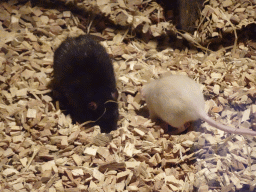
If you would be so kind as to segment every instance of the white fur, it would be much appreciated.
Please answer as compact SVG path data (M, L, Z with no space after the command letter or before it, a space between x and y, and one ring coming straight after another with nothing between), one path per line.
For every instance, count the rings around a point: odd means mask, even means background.
M256 132L248 129L237 129L220 124L213 120L206 114L205 109L205 103L203 95L198 84L193 80L186 76L180 75L173 75L165 77L153 81L148 84L144 85L142 89L142 95L145 99L150 113L150 119L159 118L161 119L170 125L181 130L185 123L196 120L201 119L213 126L224 131L239 134L246 134L256 136Z

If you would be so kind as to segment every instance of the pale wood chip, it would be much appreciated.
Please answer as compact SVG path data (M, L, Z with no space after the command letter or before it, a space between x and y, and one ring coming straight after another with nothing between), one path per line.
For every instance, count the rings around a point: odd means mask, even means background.
M47 1L32 1L27 3L15 0L0 3L0 126L0 166L2 170L0 177L3 184L0 189L12 191L107 191L221 191L242 191L255 186L254 177L256 173L256 151L255 138L250 136L228 134L204 123L196 122L193 131L189 130L181 135L170 135L156 122L151 121L148 117L148 111L140 92L141 86L150 81L166 75L179 74L187 75L200 83L205 97L205 109L209 116L217 121L233 127L256 130L256 107L254 103L256 96L256 87L255 56L256 45L252 38L256 12L256 1L206 1L197 20L194 33L177 30L174 21L180 19L173 7L169 9L165 2L145 1L138 0L130 1L116 0L69 1L57 0L49 3L53 5L49 10ZM64 111L60 111L60 105L52 97L51 82L53 78L54 51L67 36L76 36L86 33L94 35L106 49L113 62L119 97L119 112L118 129L108 134L100 133L100 126L79 125L72 121L72 117ZM185 46L185 41L193 45L196 49Z

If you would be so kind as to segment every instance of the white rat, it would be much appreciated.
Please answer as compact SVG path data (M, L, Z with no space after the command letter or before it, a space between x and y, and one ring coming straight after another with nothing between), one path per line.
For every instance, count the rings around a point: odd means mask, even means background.
M205 121L212 126L224 131L231 133L240 134L244 134L254 136L256 136L256 132L248 129L238 129L220 124L213 120L206 114L205 109L205 104L204 97L200 89L199 85L193 80L186 76L180 75L173 75L165 77L153 81L148 84L144 85L141 91L142 96L145 98L150 114L150 118L154 119L159 118L173 127L177 128L177 130L172 132L172 134L178 134L182 132L186 129L185 124L186 123L200 119Z

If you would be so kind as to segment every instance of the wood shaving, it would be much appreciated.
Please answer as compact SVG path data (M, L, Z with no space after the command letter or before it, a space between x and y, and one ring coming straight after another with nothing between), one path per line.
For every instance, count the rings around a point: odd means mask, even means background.
M206 109L212 118L222 123L235 127L256 129L256 45L249 33L245 38L240 35L251 30L255 21L255 1L210 0L204 7L196 31L192 34L178 32L172 23L165 19L164 9L154 1L125 1L121 0L115 1L72 1L56 0L58 6L49 0L37 2L11 0L0 3L0 148L0 191L104 191L108 192L115 191L255 191L256 157L256 147L255 138L228 134L211 127L205 123L191 126L191 130L181 135L169 135L159 124L149 120L145 104L141 98L139 90L147 82L165 75L183 73L187 74L201 84L206 100ZM67 36L77 36L88 32L99 39L112 58L117 80L117 85L120 96L119 105L120 117L117 130L112 131L110 136L100 132L99 126L87 128L83 125L73 124L69 115L65 116L59 109L58 104L53 101L49 84L52 80L53 52ZM218 43L225 33L235 37L228 46ZM168 43L170 32L176 32L178 49L174 48ZM181 36L201 50L182 46L179 40ZM214 43L218 48L214 51L207 46Z

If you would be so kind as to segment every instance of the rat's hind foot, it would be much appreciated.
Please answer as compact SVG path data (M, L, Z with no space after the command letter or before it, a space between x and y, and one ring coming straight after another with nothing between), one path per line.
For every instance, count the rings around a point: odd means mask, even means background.
M176 128L172 127L172 130L168 132L170 135L176 135L182 133L186 130L187 130L187 129L190 125L190 123L185 123L184 125L179 128Z

